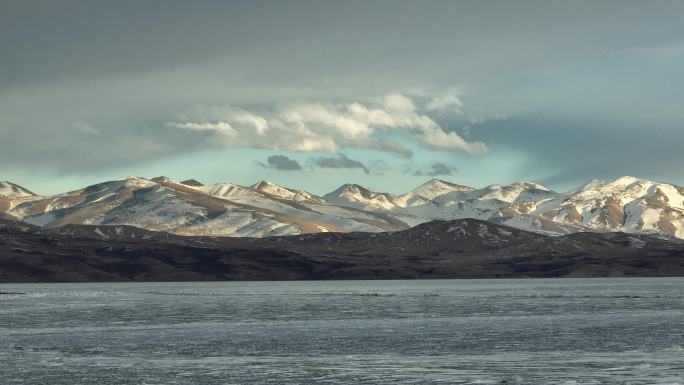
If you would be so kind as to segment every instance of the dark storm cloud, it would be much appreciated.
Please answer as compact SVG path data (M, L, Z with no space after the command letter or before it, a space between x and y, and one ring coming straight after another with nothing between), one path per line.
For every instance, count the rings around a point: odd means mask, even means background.
M251 111L295 101L334 103L365 100L392 92L417 94L442 87L464 86L463 116L477 109L486 117L499 114L514 118L470 126L473 140L482 141L501 162L510 163L505 154L514 153L528 159L515 178L527 179L532 172L547 175L548 183L632 173L684 183L680 170L684 91L684 23L684 2L676 0L650 2L621 0L595 2L531 1L442 1L418 2L406 0L350 1L293 0L289 1L156 1L58 0L50 1L3 0L0 10L0 171L51 167L57 177L118 169L134 175L136 165L192 154L217 143L210 132L170 130L164 122L185 122L183 114L195 106L239 106ZM386 138L370 147L409 158L419 151L415 141L386 133ZM416 163L425 164L443 159L423 153Z
M529 1L468 2L432 1L426 4L407 1L342 2L332 1L275 1L229 2L208 0L197 3L178 0L156 1L57 0L48 2L4 0L0 17L0 85L18 85L48 80L83 78L96 79L109 74L131 75L198 65L206 70L207 62L221 57L221 67L240 73L223 72L221 79L281 83L284 78L344 77L372 73L376 79L401 75L415 78L428 71L440 77L461 78L462 73L488 78L485 70L496 68L503 73L514 73L526 64L551 63L596 49L630 48L634 44L650 46L664 40L671 40L681 28L682 2L660 1L645 7L641 1L608 1L584 4L580 7L568 2ZM578 32L593 39L575 39ZM504 66L496 59L507 59Z
M339 153L332 157L325 157L311 158L310 162L314 165L321 168L338 169L360 169L364 171L364 173L369 174L370 172L369 168L361 162L348 158L344 153Z
M537 181L545 184L569 187L593 178L610 179L625 175L648 178L682 184L681 167L684 162L684 130L679 126L648 127L648 122L621 121L610 118L581 118L562 115L530 116L516 117L485 123L472 130L473 136L490 144L494 151L505 149L523 154L526 160L521 166L521 173L545 175Z
M216 57L248 51L253 47L274 41L274 30L281 39L295 39L307 28L301 23L292 22L312 4L301 1L297 6L278 1L263 1L257 4L208 0L195 4L180 0L154 1L59 0L47 2L3 0L0 16L0 52L7 53L0 56L0 85L31 83L60 78L97 78L109 74L138 74L161 69L172 69L205 62ZM226 64L231 65L237 63L237 58L229 58ZM329 4L331 12L336 5Z
M265 168L269 168L279 170L293 171L294 170L301 170L302 168L300 164L295 160L282 155L272 155L267 158L267 164L259 162L259 165Z

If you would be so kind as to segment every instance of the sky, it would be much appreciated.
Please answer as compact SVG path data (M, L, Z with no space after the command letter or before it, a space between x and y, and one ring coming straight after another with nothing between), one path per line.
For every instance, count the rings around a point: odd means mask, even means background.
M403 0L373 1L184 1L170 0L66 1L0 0L0 180L9 180L42 194L54 194L125 176L193 178L205 183L230 182L249 185L263 179L323 195L344 183L356 183L379 190L401 194L433 177L475 187L528 180L561 192L592 179L611 179L627 175L684 185L684 1L407 1Z

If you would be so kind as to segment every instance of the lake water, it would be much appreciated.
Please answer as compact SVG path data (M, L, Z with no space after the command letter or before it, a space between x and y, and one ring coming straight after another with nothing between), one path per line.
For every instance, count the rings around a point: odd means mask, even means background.
M437 280L387 281L269 282L102 284L46 284L0 285L0 292L24 294L0 294L0 383L41 385L162 384L655 384L684 384L684 279L660 279Z

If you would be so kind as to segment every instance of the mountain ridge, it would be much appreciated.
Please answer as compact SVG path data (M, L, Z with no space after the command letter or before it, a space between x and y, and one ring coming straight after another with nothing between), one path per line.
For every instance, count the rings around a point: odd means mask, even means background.
M68 225L55 228L43 228L0 219L0 282L75 282L156 281L379 279L585 277L684 276L684 241L655 238L650 236L620 233L579 233L554 237L475 219L427 222L406 230L376 233L359 232L337 233L315 233L285 236L239 237L185 236L128 226Z
M403 194L392 194L348 183L323 196L265 181L246 186L230 183L203 184L193 179L178 182L166 177L151 178L131 177L100 183L62 194L41 196L11 182L2 182L0 192L0 212L2 216L49 228L70 224L131 225L146 229L187 235L248 236L256 237L324 232L377 232L403 230L429 221L474 218L550 235L561 235L584 231L601 232L622 232L684 238L684 188L676 185L626 176L607 181L595 179L573 189L559 193L536 183L525 181L475 188L437 179L432 179Z

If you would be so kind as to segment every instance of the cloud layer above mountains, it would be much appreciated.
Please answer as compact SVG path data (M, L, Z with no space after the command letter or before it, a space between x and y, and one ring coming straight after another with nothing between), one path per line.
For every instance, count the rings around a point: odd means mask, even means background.
M448 131L420 110L447 111L451 108L461 108L463 104L457 96L452 94L435 96L420 108L407 96L396 93L388 93L384 97L363 102L335 103L303 102L271 107L259 112L228 106L198 107L194 110L182 115L185 119L165 123L167 127L190 131L213 133L207 139L207 144L223 146L229 148L258 148L278 151L319 152L335 152L347 148L372 149L408 158L412 156L411 150L391 138L398 134L411 140L428 149L465 152L469 154L484 154L487 150L485 143L466 140L455 131ZM457 109L449 112L461 112Z
M208 182L231 181L248 184L263 178L279 179L280 183L314 191L327 191L343 182L374 184L381 190L400 191L431 176L451 176L460 183L475 186L524 180L543 181L559 191L592 178L610 179L626 174L684 184L681 172L684 112L684 1L609 0L583 3L529 0L484 2L384 0L368 2L258 0L249 2L232 2L57 0L38 5L31 1L5 0L0 15L0 176L45 192L61 191L93 181L124 176L165 174L178 179L196 178Z

